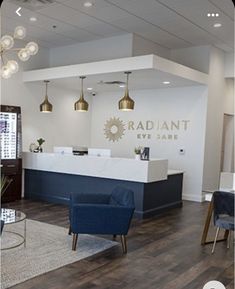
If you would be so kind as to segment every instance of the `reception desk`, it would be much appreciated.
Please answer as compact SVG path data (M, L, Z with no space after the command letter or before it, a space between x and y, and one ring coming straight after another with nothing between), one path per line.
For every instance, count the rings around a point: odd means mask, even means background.
M148 217L159 213L173 207L178 207L182 205L182 189L183 171L168 171L168 161L165 159L155 159L148 161L141 161L133 159L87 156L64 155L51 153L33 153L23 152L24 183L24 195L26 199L42 200L56 203L67 204L69 201L69 192L100 193L110 194L113 188L117 186L124 186L133 190L135 199L135 215L140 218Z

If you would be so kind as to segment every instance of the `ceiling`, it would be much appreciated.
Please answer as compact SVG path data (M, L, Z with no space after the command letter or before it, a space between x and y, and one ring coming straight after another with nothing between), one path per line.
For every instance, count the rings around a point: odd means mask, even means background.
M79 42L83 42L129 33L134 33L157 44L166 49L173 49L210 44L218 47L226 51L233 51L234 39L234 7L231 0L90 0L94 5L89 8L83 6L85 0L44 0L47 4L43 4L38 0L4 0L2 6L2 33L12 33L16 25L24 25L27 29L27 35L29 40L33 39L41 46L49 48L73 44ZM207 17L208 12L220 13L218 18ZM20 12L22 16L18 16L15 11L20 5L22 8ZM214 22L220 22L222 26L218 28L213 27ZM33 16L37 17L37 22L32 22L28 19Z

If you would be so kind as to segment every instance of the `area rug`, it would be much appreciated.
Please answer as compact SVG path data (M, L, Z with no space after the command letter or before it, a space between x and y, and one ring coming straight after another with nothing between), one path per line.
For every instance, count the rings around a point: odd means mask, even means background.
M107 249L118 244L115 242L89 235L79 235L77 247L77 251L71 251L72 241L72 236L68 236L68 230L65 228L27 219L27 237L26 248L22 245L19 247L12 249L1 251L1 289L4 289L25 281L34 277L61 267L85 258ZM10 242L18 241L11 237L13 236L3 232L1 239L2 247L3 247ZM23 231L23 222L20 226L20 224L8 225L3 229L7 230Z

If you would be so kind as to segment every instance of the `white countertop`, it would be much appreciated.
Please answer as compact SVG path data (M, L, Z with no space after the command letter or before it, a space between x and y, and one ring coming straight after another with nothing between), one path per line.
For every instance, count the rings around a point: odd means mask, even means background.
M123 158L102 157L90 156L76 156L68 154L60 155L62 154L46 153L37 153L23 152L23 168L26 169L54 172L87 176L122 180L147 183L154 182L167 179L168 171L168 160L164 159L155 159L148 161L142 161L133 159Z

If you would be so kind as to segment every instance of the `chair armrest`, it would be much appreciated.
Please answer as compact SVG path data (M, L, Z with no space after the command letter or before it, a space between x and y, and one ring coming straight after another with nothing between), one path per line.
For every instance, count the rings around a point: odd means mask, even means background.
M76 193L72 192L71 194L70 192L70 205L72 205L77 203L81 203L98 204L105 204L109 203L110 197L110 195L105 194L101 194L83 193Z
M72 231L77 233L96 234L111 234L126 235L129 229L130 223L133 215L134 209L133 207L128 207L108 205L104 204L100 205L94 204L76 204L72 206L71 215L71 223Z

